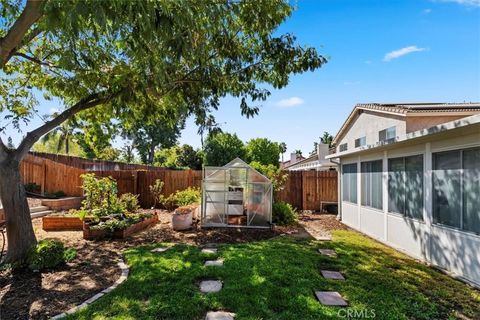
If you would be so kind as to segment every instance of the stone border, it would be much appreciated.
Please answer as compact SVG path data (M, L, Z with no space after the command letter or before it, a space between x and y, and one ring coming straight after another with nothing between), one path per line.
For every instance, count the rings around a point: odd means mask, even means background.
M82 309L86 307L106 294L112 291L116 288L127 279L129 273L129 269L122 259L121 261L118 262L118 265L121 271L121 275L119 279L116 280L114 284L98 293L88 299L82 303L72 308L67 311L50 318L50 320L54 320L61 319Z

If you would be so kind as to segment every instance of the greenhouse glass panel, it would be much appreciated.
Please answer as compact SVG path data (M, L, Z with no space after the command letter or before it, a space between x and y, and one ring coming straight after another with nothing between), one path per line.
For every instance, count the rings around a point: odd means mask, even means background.
M240 159L237 158L232 161L223 167L206 167L203 172L202 191L202 226L209 227L237 227L270 228L272 216L272 199L273 193L271 181Z

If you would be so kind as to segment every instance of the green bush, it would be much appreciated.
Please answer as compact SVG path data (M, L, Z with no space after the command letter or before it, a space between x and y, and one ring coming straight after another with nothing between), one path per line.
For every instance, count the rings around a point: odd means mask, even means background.
M49 268L52 268L60 264L73 260L76 256L76 250L70 248L66 249L61 241L55 240L42 240L38 242L37 246L31 249L28 255L27 260L28 267L33 270L37 270Z
M85 198L82 202L82 208L80 209L90 212L93 217L97 219L106 216L114 214L125 214L125 209L122 204L117 195L118 190L116 181L110 177L98 178L92 173L81 175L83 181L82 188L84 191Z
M130 193L126 193L121 195L120 200L119 200L123 208L128 212L133 213L139 209L138 196L139 195L134 195Z
M272 221L277 224L280 225L289 225L294 224L297 220L297 214L298 216L296 209L289 204L284 202L278 202L273 204L273 210Z
M177 191L169 196L164 202L164 204L167 208L170 207L174 208L188 205L196 203L200 203L201 199L200 188L189 187L186 189Z
M28 183L24 185L25 191L33 193L40 193L41 189L41 186L36 184L37 183Z

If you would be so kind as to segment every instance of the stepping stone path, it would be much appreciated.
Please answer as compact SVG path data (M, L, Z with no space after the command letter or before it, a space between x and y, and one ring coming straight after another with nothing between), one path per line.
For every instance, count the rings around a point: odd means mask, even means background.
M335 250L329 249L318 249L319 253L325 256L333 257L337 257L337 252L336 254Z
M223 266L224 262L224 260L222 259L219 259L215 260L209 260L205 261L205 266Z
M221 281L217 280L206 280L200 282L200 290L202 293L206 293L219 292L222 288L223 285Z
M321 273L323 277L327 279L340 280L345 280L344 276L339 272L335 271L321 270Z
M166 247L161 247L153 249L150 251L156 253L161 253L166 251L170 248Z
M218 248L205 248L201 250L202 253L207 254L216 254L218 250L216 249Z
M323 305L332 306L348 306L348 304L342 297L338 292L322 291L316 291L315 294L317 298Z
M205 320L233 320L235 316L235 314L233 313L222 311L211 311L207 313Z

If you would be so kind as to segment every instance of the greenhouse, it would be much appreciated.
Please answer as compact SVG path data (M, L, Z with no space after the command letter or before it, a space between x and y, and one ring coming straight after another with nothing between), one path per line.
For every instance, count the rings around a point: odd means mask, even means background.
M272 197L273 193L271 181L240 159L237 158L222 167L205 167L203 171L202 192L202 226L207 227L236 227L267 228L271 228L272 210Z

